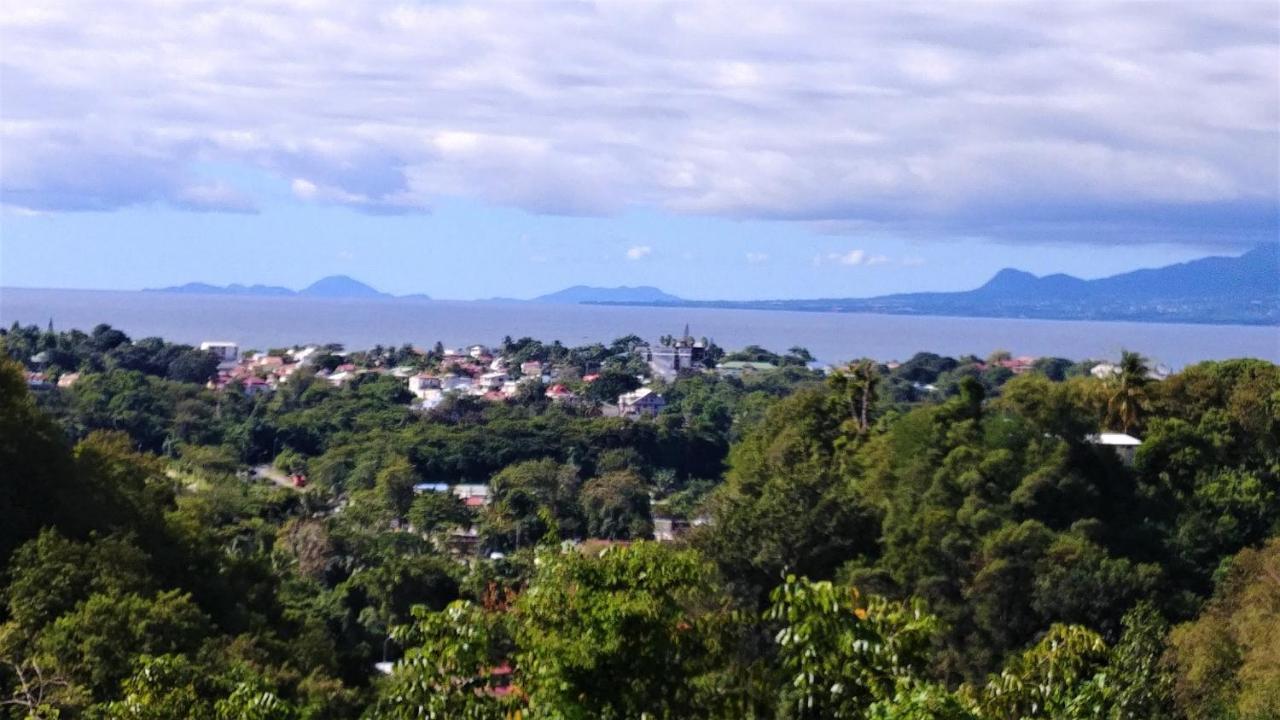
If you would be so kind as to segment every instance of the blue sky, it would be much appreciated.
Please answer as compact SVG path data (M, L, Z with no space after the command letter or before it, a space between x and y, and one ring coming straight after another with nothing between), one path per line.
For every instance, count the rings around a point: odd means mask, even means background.
M1272 2L1190 3L556 3L321 2L208 6L124 1L85 10L74 3L7 4L0 19L0 285L132 289L192 281L263 283L300 287L326 274L346 273L394 293L425 292L440 298L527 297L573 284L652 284L688 298L860 296L907 290L969 288L1006 266L1095 277L1276 242L1280 193L1280 8Z

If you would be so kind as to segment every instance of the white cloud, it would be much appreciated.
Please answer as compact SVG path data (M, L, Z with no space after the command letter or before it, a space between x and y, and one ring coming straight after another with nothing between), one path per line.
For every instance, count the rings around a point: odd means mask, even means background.
M855 249L842 253L830 253L827 257L830 261L849 266L855 266L863 263L866 255L864 251L859 249Z
M768 261L770 255L760 252L747 252L745 256L748 263L755 264L760 264Z
M0 5L4 103L0 106L1 194L9 205L41 210L110 209L151 201L203 209L244 210L254 202L232 187L204 188L196 168L205 163L240 165L281 178L299 198L381 212L422 211L444 197L464 197L546 213L603 214L638 208L742 218L773 218L916 233L1133 238L1145 233L1163 240L1274 233L1280 149L1280 10L1273 2L1187 3L718 3L490 4L315 1L233 5L130 0L95 4L91 14L73 0Z
M907 256L902 258L901 263L903 266L916 267L924 265L926 262L925 258L918 256Z
M645 245L637 245L629 248L626 252L626 258L633 261L635 260L639 260L651 254L652 252L652 247Z
M890 262L890 258L884 255L873 255L865 259L866 265L878 265Z

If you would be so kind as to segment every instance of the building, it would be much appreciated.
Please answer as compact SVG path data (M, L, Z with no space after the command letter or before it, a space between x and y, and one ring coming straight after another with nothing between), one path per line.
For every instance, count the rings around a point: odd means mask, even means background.
M1112 448L1123 464L1131 467L1134 463L1137 448L1141 445L1141 440L1125 433L1109 433L1105 432L1089 436L1085 439L1092 444Z
M661 542L672 542L686 535L692 528L708 524L708 519L702 515L691 520L679 518L656 516L653 518L654 530L654 540Z
M408 378L408 390L415 397L420 400L425 400L430 393L429 391L437 391L441 390L441 379L432 375L423 373Z
M457 496L463 500L468 507L483 507L489 503L490 495L490 487L486 484L456 484L451 487L452 492Z
M641 388L637 390L620 395L617 402L618 414L623 417L656 416L665 406L665 401L662 396L647 388Z
M560 403L572 401L575 397L574 393L568 389L564 384L555 384L546 390L545 396L554 402Z
M227 341L203 341L200 346L200 350L211 352L217 356L219 360L219 368L231 368L238 364L240 354L238 344Z
M716 370L720 375L728 377L739 377L755 373L772 371L777 369L777 366L767 362L741 361L728 361L717 365Z
M1003 359L996 362L999 366L1010 370L1016 375L1024 374L1034 369L1036 358L1028 356L1019 356L1019 357Z
M682 372L701 370L706 347L703 342L694 340L687 325L681 338L668 339L669 343L649 347L646 351L646 359L654 373L665 380L671 381Z

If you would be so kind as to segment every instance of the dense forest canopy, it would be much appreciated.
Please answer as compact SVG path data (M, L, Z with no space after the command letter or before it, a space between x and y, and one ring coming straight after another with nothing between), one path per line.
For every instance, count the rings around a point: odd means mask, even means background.
M0 718L874 718L879 720L1065 718L1274 719L1280 709L1280 367L1260 360L1208 361L1156 380L1140 356L1127 352L1111 373L1057 357L1020 365L1001 352L984 359L920 354L902 363L854 362L830 372L815 370L805 349L715 351L703 367L648 384L666 403L653 418L607 417L598 408L648 374L639 337L579 348L510 337L493 351L513 369L554 364L579 403L552 402L539 379L502 402L454 394L427 411L416 407L395 366L433 372L448 363L443 347L321 348L316 361L267 394L216 385L218 358L196 349L99 327L88 333L14 326L0 338ZM323 374L347 364L369 371L338 387ZM1099 432L1127 433L1141 442L1129 451L1099 441ZM718 361L761 363L759 372L729 374L712 371ZM486 487L484 502L436 488Z

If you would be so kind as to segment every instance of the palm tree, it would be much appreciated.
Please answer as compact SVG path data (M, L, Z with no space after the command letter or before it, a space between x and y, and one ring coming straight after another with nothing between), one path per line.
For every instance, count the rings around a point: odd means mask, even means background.
M1112 385L1107 404L1107 421L1110 426L1117 427L1126 433L1139 425L1146 402L1146 389L1149 371L1146 358L1135 352L1123 351L1116 376L1112 379Z

